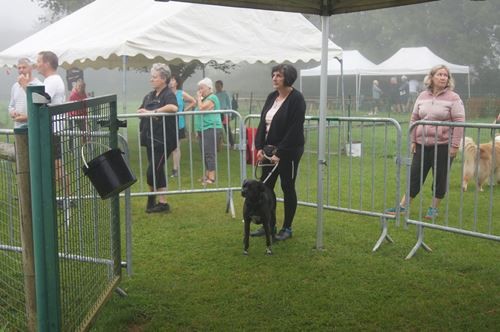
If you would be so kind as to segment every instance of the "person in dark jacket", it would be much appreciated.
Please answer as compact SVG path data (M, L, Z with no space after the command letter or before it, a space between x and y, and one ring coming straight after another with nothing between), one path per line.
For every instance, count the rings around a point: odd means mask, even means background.
M141 145L146 147L148 161L147 176L147 182L151 192L165 192L167 189L167 185L164 166L165 161L177 146L176 131L176 117L172 116L165 117L160 115L163 113L175 113L179 110L176 97L168 86L171 76L170 68L166 64L158 63L152 64L150 82L153 90L145 96L142 103L137 112L149 114L156 114L159 116L147 117L143 117L140 124L141 136ZM165 195L159 195L159 200L157 204L155 195L150 195L147 202L146 213L170 212L170 208Z
M304 126L306 106L302 93L292 87L297 77L297 71L293 66L286 64L280 64L272 68L272 83L275 91L269 94L263 108L255 139L255 146L258 152L257 157L260 161L264 160L264 148L271 146L274 153L270 159L271 164L277 164L276 168L272 166L263 166L261 180L273 190L279 175L284 197L284 221L281 230L276 234L275 239L281 241L292 237L292 224L297 206L297 196L295 188L295 182L299 163L303 153L305 141L304 134ZM262 228L252 233L253 236L261 236L265 234ZM271 225L271 229L276 233L276 225Z

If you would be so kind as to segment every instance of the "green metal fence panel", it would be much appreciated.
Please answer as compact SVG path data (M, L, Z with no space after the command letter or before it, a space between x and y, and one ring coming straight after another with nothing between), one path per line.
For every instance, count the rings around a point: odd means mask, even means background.
M75 331L86 330L97 312L119 282L121 275L119 212L119 196L105 200L101 199L82 169L84 163L96 158L110 148L117 147L116 96L106 96L75 103L56 105L33 105L33 109L29 111L30 167L32 171L32 199L35 240L35 263L37 282L38 331ZM33 87L28 92L29 97L39 87Z
M15 165L11 160L0 159L0 330L4 329L7 331L25 331L27 328L27 321L25 307L24 285L23 278L23 266L21 250L21 232L19 215L17 185L15 171ZM2 130L0 133L0 143L13 144L13 130Z

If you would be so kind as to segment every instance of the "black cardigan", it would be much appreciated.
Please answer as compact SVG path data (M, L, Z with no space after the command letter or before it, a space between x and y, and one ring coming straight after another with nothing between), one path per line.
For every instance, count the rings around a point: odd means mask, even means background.
M265 117L278 95L277 91L272 92L267 98L262 111L255 139L255 146L258 150L262 149L264 145L272 145L277 146L277 151L276 156L281 157L287 157L291 158L295 157L298 151L302 150L305 143L304 132L304 126L306 106L303 96L298 90L293 89L274 116L270 126L266 140L266 128Z

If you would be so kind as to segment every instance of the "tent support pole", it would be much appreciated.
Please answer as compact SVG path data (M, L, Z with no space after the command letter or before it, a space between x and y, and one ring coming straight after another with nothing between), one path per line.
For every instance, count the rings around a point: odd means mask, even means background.
M470 84L470 72L467 73L468 85L468 97L470 100L471 95Z
M328 55L329 18L328 16L321 16L322 28L322 39L321 62L320 94L320 105L318 149L317 180L317 224L316 245L316 249L321 250L323 249L323 178L324 166L326 165L325 154L325 140L327 101L327 87Z
M123 112L125 115L127 112L127 60L128 60L126 55L122 55L122 66L123 84L122 88L123 98L123 102L122 106Z

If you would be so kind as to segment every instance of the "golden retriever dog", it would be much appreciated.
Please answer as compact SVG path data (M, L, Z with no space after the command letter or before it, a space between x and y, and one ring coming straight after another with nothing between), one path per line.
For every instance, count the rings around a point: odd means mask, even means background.
M492 142L481 144L478 147L471 137L465 137L463 147L464 162L464 166L462 186L462 191L467 191L468 183L471 179L475 179L476 184L479 188L480 191L483 191L483 184L489 179L492 172L493 172L493 176L494 182L500 183L500 141L495 140L495 154L493 157L493 146ZM478 152L479 154L479 160L478 157Z

